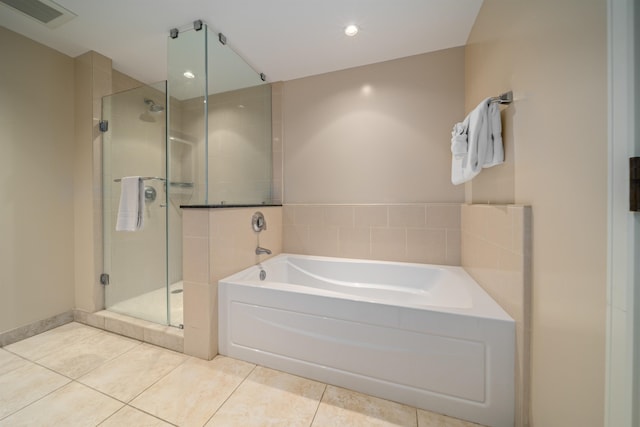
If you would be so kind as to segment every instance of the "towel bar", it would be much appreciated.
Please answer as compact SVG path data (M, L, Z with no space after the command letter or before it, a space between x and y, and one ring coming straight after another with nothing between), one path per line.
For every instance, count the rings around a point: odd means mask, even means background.
M490 100L491 103L508 104L512 103L513 101L513 93L514 92L511 91L504 93L496 97L492 97Z
M194 184L191 182L171 182L168 184L172 187L187 188L193 188ZM166 179L161 177L141 177L143 181L150 180L158 180L164 182L166 181ZM123 180L120 178L116 178L118 179L114 179L114 182L120 182Z
M159 177L153 177L149 176L151 177L142 177L140 178L144 181L149 180L156 180L165 181L165 178ZM118 179L114 179L114 182L120 182L123 180L120 178L116 178Z

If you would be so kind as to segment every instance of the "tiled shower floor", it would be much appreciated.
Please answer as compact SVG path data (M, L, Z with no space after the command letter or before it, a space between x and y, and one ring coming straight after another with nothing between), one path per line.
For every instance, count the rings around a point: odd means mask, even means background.
M160 324L167 324L167 314L166 310L167 304L167 291L165 286L156 290L113 304L107 308L110 311L154 322ZM179 281L169 286L169 296L170 324L177 327L183 324L183 286L183 282Z
M244 362L220 356L211 361L205 361L77 323L70 323L0 349L0 426L171 426L314 426L367 426L468 427L476 425Z

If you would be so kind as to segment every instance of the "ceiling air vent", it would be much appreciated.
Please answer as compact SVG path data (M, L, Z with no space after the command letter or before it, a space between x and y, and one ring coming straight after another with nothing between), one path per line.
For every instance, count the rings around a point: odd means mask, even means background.
M55 28L67 22L76 17L76 15L58 4L50 0L0 0L0 4L5 5L51 28Z

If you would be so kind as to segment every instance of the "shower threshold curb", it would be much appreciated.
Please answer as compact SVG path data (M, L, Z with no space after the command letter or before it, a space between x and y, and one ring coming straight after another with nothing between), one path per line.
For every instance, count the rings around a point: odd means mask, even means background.
M95 313L91 313L81 310L75 309L73 312L73 319L78 322L101 329L161 347L181 353L184 353L184 336L183 329L173 327L159 324L104 310Z

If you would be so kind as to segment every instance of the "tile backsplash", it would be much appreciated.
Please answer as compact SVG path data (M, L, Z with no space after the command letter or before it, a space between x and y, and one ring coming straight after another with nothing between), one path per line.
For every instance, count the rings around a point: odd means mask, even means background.
M416 203L410 204L289 204L283 205L283 251L291 253L326 256L454 265L459 265L461 260L460 203Z

